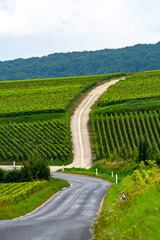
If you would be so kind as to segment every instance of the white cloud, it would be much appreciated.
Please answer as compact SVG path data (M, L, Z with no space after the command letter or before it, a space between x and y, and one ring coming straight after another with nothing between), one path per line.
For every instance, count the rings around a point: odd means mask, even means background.
M115 48L127 45L132 45L136 43L154 43L160 40L160 23L159 19L160 13L160 7L159 0L66 0L0 0L0 36L14 38L23 41L26 45L29 41L29 46L32 47L31 41L26 40L29 38L32 39L39 37L41 44L41 49L47 49L46 45L48 41L43 43L42 39L50 38L49 43L53 42L50 46L50 53L60 51L84 50L106 48Z

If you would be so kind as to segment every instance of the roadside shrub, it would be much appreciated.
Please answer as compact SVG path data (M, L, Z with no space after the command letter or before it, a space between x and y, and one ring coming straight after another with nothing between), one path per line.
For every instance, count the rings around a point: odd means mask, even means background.
M5 176L4 172L0 167L0 182L3 182L4 180L4 176Z
M23 181L25 178L25 181L31 181L35 179L40 179L49 180L50 178L50 170L46 163L41 157L38 153L39 152L35 152L29 160L29 161L24 163L21 172L22 170L22 175Z
M145 161L146 162L142 161L139 166L139 170L135 170L132 175L134 181L136 185L140 187L145 186L145 184L151 184L156 182L157 181L157 177L158 171L156 168L156 161L147 160Z
M33 180L32 173L30 167L30 163L31 162L28 161L24 162L22 167L21 170L22 177L22 181L29 182Z
M4 182L8 183L17 182L21 182L22 180L22 175L21 170L15 169L14 170L8 171L4 179Z

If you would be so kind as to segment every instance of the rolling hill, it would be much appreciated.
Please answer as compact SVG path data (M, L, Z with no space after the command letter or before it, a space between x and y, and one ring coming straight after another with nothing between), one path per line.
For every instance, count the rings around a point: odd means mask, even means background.
M48 78L76 76L95 75L111 73L122 72L138 72L152 70L156 70L160 69L160 41L156 44L139 44L131 47L127 47L119 49L108 49L93 51L76 52L62 53L57 53L42 57L36 57L25 59L18 59L10 61L0 61L0 81L5 80L15 80Z

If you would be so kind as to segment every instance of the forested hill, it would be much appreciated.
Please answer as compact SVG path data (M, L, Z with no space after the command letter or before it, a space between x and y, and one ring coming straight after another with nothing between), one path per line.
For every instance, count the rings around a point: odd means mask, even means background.
M132 47L127 47L119 49L108 49L93 51L76 52L62 53L57 53L42 57L37 57L25 59L18 59L11 61L0 61L0 80L11 80L26 79L45 78L60 77L75 76L92 75L112 73L119 72L138 72L150 70L155 70L160 69L160 41L156 44L139 44Z

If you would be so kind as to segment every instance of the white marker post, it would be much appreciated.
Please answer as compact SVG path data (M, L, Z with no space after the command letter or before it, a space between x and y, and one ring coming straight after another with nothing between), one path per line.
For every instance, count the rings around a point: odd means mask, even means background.
M62 172L64 172L64 164L62 167Z
M98 174L98 169L96 169L96 177Z
M15 161L13 161L13 167L15 167Z
M116 173L116 184L118 184L118 175Z
M113 171L111 174L112 178L113 176Z

